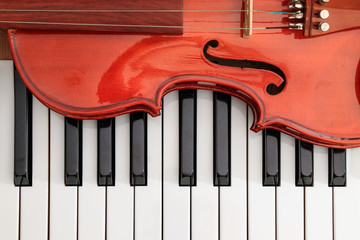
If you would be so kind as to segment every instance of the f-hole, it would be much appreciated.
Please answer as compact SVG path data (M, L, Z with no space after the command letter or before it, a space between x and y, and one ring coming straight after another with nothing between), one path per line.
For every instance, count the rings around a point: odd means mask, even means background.
M284 73L281 69L274 65L267 63L259 61L253 61L245 59L243 60L231 59L219 58L211 55L207 52L209 47L216 48L218 47L219 43L217 40L211 40L205 44L203 49L203 53L206 59L215 64L223 66L242 68L241 69L247 68L256 69L260 69L273 72L282 78L283 82L278 86L272 83L266 87L266 92L271 95L276 95L283 91L286 85L286 77Z

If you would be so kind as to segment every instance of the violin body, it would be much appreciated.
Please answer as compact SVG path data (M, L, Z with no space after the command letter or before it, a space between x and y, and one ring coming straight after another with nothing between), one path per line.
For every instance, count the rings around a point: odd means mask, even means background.
M181 16L183 28L177 28L173 31L166 30L154 32L133 32L79 31L56 29L52 31L39 29L15 28L8 31L9 42L15 63L25 83L37 98L51 109L66 116L83 119L100 119L136 111L145 111L154 116L160 115L162 97L170 91L182 89L204 89L223 92L237 97L247 102L255 115L252 130L257 131L267 128L276 129L308 142L329 147L343 148L360 146L360 29L355 27L317 36L304 36L302 31L289 29L255 30L250 38L243 38L241 34L241 21L244 13L236 12L190 12L184 11ZM242 9L243 2L237 0L223 1L219 0L207 1L183 0L182 5L183 10L196 9ZM277 26L288 20L282 15L275 14L254 14L254 27L260 25ZM254 1L254 9L286 10L285 4L278 0ZM174 24L178 24L179 16L175 16ZM114 4L118 1L105 1Z

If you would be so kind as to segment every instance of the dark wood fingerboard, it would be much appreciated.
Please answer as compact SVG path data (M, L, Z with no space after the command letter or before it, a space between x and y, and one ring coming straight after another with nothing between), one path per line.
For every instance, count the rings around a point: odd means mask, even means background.
M12 60L12 57L9 46L6 32L2 31L0 31L0 60Z

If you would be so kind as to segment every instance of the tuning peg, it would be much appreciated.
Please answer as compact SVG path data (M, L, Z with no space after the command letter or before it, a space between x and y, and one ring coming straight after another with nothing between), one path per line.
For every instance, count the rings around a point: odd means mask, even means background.
M319 17L323 19L327 19L330 15L329 11L327 10L321 10L319 13Z
M330 2L330 0L319 0L319 4L322 5L324 5Z
M330 25L326 22L322 22L318 24L318 29L322 31L323 32L325 32L329 30L330 29Z

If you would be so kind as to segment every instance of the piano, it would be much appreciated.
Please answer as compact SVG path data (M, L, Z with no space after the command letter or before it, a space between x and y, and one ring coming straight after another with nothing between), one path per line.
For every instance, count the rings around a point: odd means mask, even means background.
M0 240L197 240L360 240L360 149L330 149L300 141L277 131L269 129L256 133L249 130L254 118L251 108L237 98L221 93L204 90L183 90L170 92L163 98L161 115L155 118L141 111L102 120L78 120L65 117L47 108L28 91L22 81L5 45L0 46ZM324 4L329 0L320 0Z
M114 147L113 183L99 181L98 145L106 139L99 139L98 124L96 120L83 120L81 125L82 135L82 146L71 143L82 152L82 167L78 168L81 173L79 184L69 181L69 187L65 183L65 126L66 118L46 108L36 98L32 96L32 131L31 135L32 147L31 185L15 186L14 174L15 122L14 80L16 71L11 60L2 60L0 64L1 132L0 191L2 197L0 201L0 239L84 239L89 240L112 239L144 239L148 240L167 239L312 239L359 239L360 235L360 168L359 164L360 149L336 150L303 143L279 132L255 133L249 130L253 117L250 108L243 102L236 98L213 93L205 90L198 90L196 94L173 92L166 95L163 100L164 108L160 117L146 117L147 170L146 183L131 183L130 170L130 137L135 117L129 114L117 117L111 123L113 127L115 141L106 145ZM192 121L181 115L183 109L195 113L190 117L203 124L194 124L196 135L196 169L196 179L180 185L180 121ZM224 139L216 145L214 139L215 121L223 122L229 120L229 142ZM214 150L223 143L231 145L227 163L217 162L223 166L214 165ZM231 169L227 182L219 176L216 187L215 179L224 168ZM222 109L227 109L231 114L221 111L223 121L214 118L217 104ZM266 178L264 170L275 175ZM188 106L180 109L179 101ZM276 164L266 168L266 163ZM214 175L215 167L219 173ZM226 132L222 124L221 131Z

